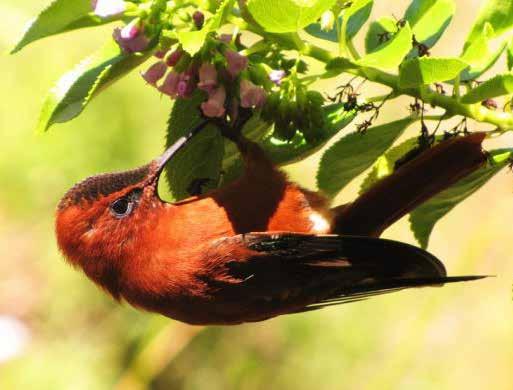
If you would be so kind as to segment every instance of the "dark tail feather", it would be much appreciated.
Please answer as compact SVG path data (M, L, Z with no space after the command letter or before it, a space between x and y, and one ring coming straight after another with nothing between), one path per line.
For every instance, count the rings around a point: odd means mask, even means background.
M394 292L409 288L426 287L434 287L441 286L448 283L452 283L472 281L490 277L490 275L468 275L464 276L443 277L425 278L399 279L393 279L376 283L360 284L350 288L346 288L337 295L319 302L300 309L293 313L298 313L321 309L327 307L343 304L361 301L369 298L375 296Z

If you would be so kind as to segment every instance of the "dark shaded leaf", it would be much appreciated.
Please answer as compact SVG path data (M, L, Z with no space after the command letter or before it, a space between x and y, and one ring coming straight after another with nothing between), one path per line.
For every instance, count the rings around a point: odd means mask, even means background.
M210 124L193 138L187 146L171 160L166 169L166 176L168 180L173 200L178 201L190 196L189 190L192 183L196 180L204 180L203 190L216 188L220 180L221 168L224 152L224 140L216 126ZM204 94L197 91L191 99L177 99L174 104L169 118L166 141L167 146L171 145L180 137L186 134L202 120L199 109L199 105L205 98Z

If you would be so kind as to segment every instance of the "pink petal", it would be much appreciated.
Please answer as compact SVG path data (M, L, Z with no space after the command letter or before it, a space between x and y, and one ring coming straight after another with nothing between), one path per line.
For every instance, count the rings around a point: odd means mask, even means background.
M163 77L167 70L167 66L166 65L163 61L160 61L155 63L143 73L141 75L144 79L144 80L150 84L155 85L157 81L161 79Z
M176 97L178 90L178 88L177 90L180 75L177 73L173 71L171 71L166 77L164 81L160 87L157 89L163 93L167 95L172 97Z
M235 77L243 70L247 67L248 61L247 57L241 55L237 52L229 49L224 52L226 58L228 66L228 71L231 76Z
M210 93L209 99L201 104L201 108L204 115L208 117L222 117L225 113L225 108L224 106L226 97L226 93L225 88L221 86L215 90L211 95Z
M213 92L213 91L217 85L217 72L215 66L211 64L207 63L203 63L199 69L199 79L198 88L199 88L209 93Z
M242 79L240 83L240 92L241 106L245 108L257 107L258 108L262 107L265 102L266 96L265 90L261 87L255 85L250 81L246 79Z
M120 0L92 0L91 3L93 10L94 14L100 17L104 18L117 15L123 13L126 9L126 5L124 1Z

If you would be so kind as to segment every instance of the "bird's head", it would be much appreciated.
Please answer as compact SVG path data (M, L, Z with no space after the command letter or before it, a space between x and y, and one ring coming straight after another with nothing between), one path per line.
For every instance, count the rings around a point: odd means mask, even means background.
M123 172L102 174L90 177L73 186L63 197L58 206L56 216L56 235L59 248L72 265L82 268L89 277L116 297L119 297L118 278L124 260L139 249L142 244L141 228L151 230L158 223L152 216L168 204L160 199L157 191L159 178L166 164L203 125L190 132L189 137L182 137L159 157L139 168Z

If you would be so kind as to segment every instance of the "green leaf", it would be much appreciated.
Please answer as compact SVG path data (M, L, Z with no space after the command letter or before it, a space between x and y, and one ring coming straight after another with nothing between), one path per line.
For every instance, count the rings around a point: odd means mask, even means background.
M341 139L328 149L322 157L317 175L317 182L319 189L329 196L333 197L342 189L354 178L371 166L378 157L384 153L413 121L412 117L369 128L364 134L354 132Z
M507 66L510 71L513 69L513 39L511 39L508 44L507 47Z
M459 75L468 65L460 59L454 58L449 58L417 57L404 61L401 65L399 75L399 86L402 88L419 87L418 86L431 84L437 82L441 82L453 79Z
M362 194L371 188L375 184L382 179L388 176L394 172L394 166L396 161L418 145L418 137L414 137L409 139L390 149L376 160L369 173L361 184L359 193Z
M397 30L397 23L395 19L385 16L371 23L365 37L365 45L366 53L370 53L378 50L381 45L383 45L386 40L384 35L388 35L389 39Z
M513 92L513 73L505 73L507 74L498 75L484 82L475 88L474 88L461 98L461 103L469 104L481 102L487 99L509 94Z
M418 242L423 248L427 247L430 235L436 223L444 216L460 203L471 195L480 188L497 173L508 164L508 160L513 154L513 149L505 149L490 151L490 157L493 162L477 170L421 205L410 214L410 220L411 228Z
M273 137L270 131L270 125L262 121L252 124L251 121L244 127L243 134L250 139L258 143L264 150L269 158L277 165L284 165L293 163L301 160L313 154L323 147L326 143L348 125L349 125L356 116L357 112L354 110L348 111L344 110L343 103L339 103L329 105L324 107L325 123L325 127L322 133L322 137L315 142L308 143L299 132L288 142L279 141ZM228 143L225 147L225 158L223 162L223 169L226 173L223 177L224 182L228 182L238 177L242 171L242 162L238 156L238 152L235 150L236 158L234 158L231 149L234 148L232 143Z
M278 165L290 164L301 160L311 155L320 149L334 136L351 123L357 114L355 110L348 111L344 110L343 103L329 105L324 107L325 125L320 138L315 142L307 142L304 138L302 134L298 133L288 142L283 142L278 140L271 136L264 138L261 145L274 163Z
M340 42L341 48L347 49L346 42L353 38L367 20L372 9L373 4L373 0L358 0L351 2L350 6L343 11L343 18L341 27Z
M486 23L481 34L469 45L468 45L460 59L470 65L470 67L464 70L461 75L461 80L466 81L476 79L494 65L504 50L507 42L503 42L498 49L493 49L490 45L493 34L493 29L489 23Z
M339 17L337 23L334 23L332 30L322 30L319 22L312 23L305 28L305 31L309 34L317 38L337 43L338 41L338 31L337 24L341 25L342 21L342 17Z
M107 43L96 53L88 57L72 70L62 76L46 98L42 108L38 124L38 131L46 131L52 124L69 121L81 113L93 96L143 62L147 59L150 53L136 53L130 54L124 53L113 39L109 39Z
M323 12L331 8L336 0L282 0L278 3L272 0L248 0L247 7L255 21L268 32L280 33L295 32L317 21Z
M357 65L387 70L390 69L395 69L402 61L411 49L412 45L412 32L408 23L393 37L393 38L376 48L374 52L368 54L356 61Z
M481 34L486 24L489 23L493 29L493 34L492 38L500 37L502 35L509 33L513 30L513 2L510 0L489 0L484 2L480 10L477 18L466 40L464 47L465 49L473 43Z
M22 37L12 50L11 55L30 43L39 39L75 29L108 23L115 19L114 17L101 19L92 12L91 0L55 0L40 13L39 15L29 22Z
M344 11L343 16L343 20L346 19L347 20L345 32L345 36L347 40L352 39L358 32L368 19L372 10L373 4L373 0L358 0L352 2L351 7ZM344 24L344 21L341 22Z
M206 190L216 188L220 179L222 162L224 153L224 140L216 126L210 124L192 139L185 149L176 155L166 168L166 176L170 185L171 195L176 202L190 196L189 190L191 183L198 179L207 180L201 190ZM191 99L177 99L172 108L168 124L166 145L170 146L180 137L187 133L202 120L199 109L200 103L206 98L202 92L196 92Z
M455 5L453 0L414 0L407 9L405 13L404 19L408 21L412 27L412 31L417 41L429 47L433 47L451 22L455 9ZM415 51L415 55L418 53Z
M235 0L224 0L218 8L215 13L205 24L201 30L197 31L182 31L177 33L177 37L182 46L182 48L192 56L194 56L202 47L208 34L211 32L215 31L221 27L232 8Z

